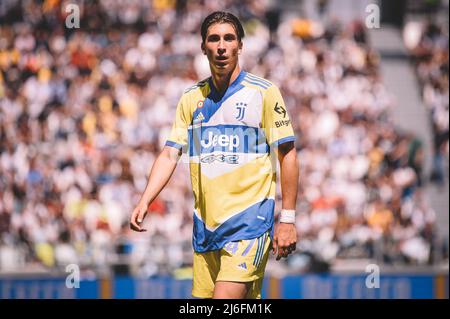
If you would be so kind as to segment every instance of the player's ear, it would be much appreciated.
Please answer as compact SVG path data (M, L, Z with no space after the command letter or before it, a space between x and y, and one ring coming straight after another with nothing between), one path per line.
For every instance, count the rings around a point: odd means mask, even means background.
M203 41L201 44L201 49L204 55L206 55L206 51L205 46Z
M243 41L239 41L238 50L238 54L241 54L242 50L243 43L241 42Z

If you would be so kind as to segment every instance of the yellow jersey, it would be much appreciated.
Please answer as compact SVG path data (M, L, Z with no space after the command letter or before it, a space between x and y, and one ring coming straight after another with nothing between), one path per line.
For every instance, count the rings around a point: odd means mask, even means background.
M237 78L230 85L224 94L220 94L216 89L211 78L199 82L184 92L177 106L176 117L166 145L177 148L189 156L190 173L195 203L194 212L193 247L196 252L203 252L221 249L228 242L257 238L269 231L273 234L276 181L276 157L273 148L281 144L295 140L294 134L284 101L277 86L271 82L242 70Z

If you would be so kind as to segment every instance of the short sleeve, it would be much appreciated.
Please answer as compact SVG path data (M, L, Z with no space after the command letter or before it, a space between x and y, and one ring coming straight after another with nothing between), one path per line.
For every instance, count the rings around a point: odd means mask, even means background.
M273 85L267 89L264 97L263 108L263 115L262 124L269 146L277 146L281 144L295 140L295 137L288 112L279 89L274 85Z
M184 97L182 96L179 101L177 106L175 119L173 123L170 135L165 144L165 145L173 147L182 150L188 143L188 130L191 120L192 115L189 114L189 108L186 102Z

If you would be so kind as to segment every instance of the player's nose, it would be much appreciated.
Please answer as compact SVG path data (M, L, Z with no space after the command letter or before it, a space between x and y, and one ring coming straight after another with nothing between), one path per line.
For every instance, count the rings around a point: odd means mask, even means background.
M223 53L224 51L225 53L225 43L224 39L221 39L219 42L218 47L218 51Z

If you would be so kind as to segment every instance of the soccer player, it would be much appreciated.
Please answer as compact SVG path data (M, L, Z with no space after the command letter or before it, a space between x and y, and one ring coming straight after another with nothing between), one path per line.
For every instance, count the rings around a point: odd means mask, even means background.
M239 65L238 58L243 46L244 30L238 18L227 12L214 12L205 18L201 27L202 42L201 49L209 61L211 76L186 90L179 101L171 134L152 167L146 188L137 206L132 213L130 227L136 231L144 231L142 224L149 206L169 180L181 155L185 152L189 159L192 187L195 200L194 214L193 245L194 251L192 296L200 298L261 298L262 281L271 246L277 260L288 255L296 249L297 234L294 223L299 171L292 126L280 91L272 82L242 70ZM282 206L279 223L274 227L274 216L277 158L280 165L281 177Z

